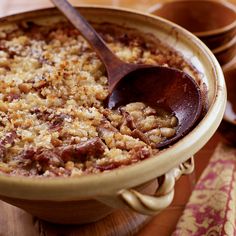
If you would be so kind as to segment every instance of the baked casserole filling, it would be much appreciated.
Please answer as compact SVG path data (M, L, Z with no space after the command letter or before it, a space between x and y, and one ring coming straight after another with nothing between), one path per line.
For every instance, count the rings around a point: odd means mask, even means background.
M0 31L0 173L15 175L53 177L60 176L76 176L107 171L132 164L153 156L159 152L156 144L175 135L178 121L174 115L161 109L155 109L139 101L128 104L115 110L110 110L104 106L104 101L108 95L108 89L106 72L104 66L96 54L76 29L66 21L62 21L42 26L32 22L20 22ZM100 24L95 26L110 48L123 61L134 63L154 64L173 67L180 69L192 69L190 65L174 50L164 45L153 36L145 36L135 30L127 29L109 24Z

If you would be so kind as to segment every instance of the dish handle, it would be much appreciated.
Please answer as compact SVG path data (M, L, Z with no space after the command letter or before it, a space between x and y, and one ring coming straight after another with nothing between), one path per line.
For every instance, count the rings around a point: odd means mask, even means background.
M194 161L193 156L186 161L180 164L179 166L172 169L163 176L157 178L158 186L156 192L153 196L143 194L133 189L123 189L118 192L119 197L122 199L123 203L131 209L139 213L147 215L155 215L170 205L173 199L174 195L174 189L175 183L182 175L189 174L194 171Z

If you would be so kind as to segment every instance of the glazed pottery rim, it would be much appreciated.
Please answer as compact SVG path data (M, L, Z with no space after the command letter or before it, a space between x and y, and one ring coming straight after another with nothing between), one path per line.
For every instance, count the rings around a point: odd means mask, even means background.
M236 20L231 23L223 27L218 28L216 29L203 31L193 32L192 33L198 37L204 40L204 38L215 36L222 34L227 34L229 31L236 30ZM208 2L212 2L217 3L230 10L235 13L235 19L236 17L236 6L233 4L227 1L223 0L199 0L203 2L205 1ZM182 2L188 2L188 0L183 0L173 1L174 0L170 1L158 3L153 6L149 8L148 12L149 14L153 14L154 11L158 9L162 6L166 4L174 2L175 3L179 1ZM199 2L198 0L190 0L192 1Z
M53 200L53 201L70 200L81 198L96 197L107 195L113 195L122 189L134 187L147 182L167 172L172 168L177 166L197 152L211 137L218 127L223 116L223 112L225 108L226 100L226 90L224 80L223 73L219 64L212 52L195 36L183 28L165 19L152 15L124 8L97 6L83 6L78 9L89 10L93 10L106 11L118 14L127 14L131 17L137 16L143 19L148 19L153 22L158 22L168 27L174 28L187 39L191 38L191 45L201 50L201 51L213 67L214 77L216 77L215 82L214 98L212 100L212 104L209 108L206 114L195 128L184 137L172 146L167 149L162 151L155 157L147 159L135 164L110 171L106 173L93 174L77 177L63 177L47 178L0 175L0 184L1 186L0 195L15 197L22 199ZM0 19L0 24L10 18L19 17L26 14L39 13L46 11L51 11L55 8L46 8L17 14ZM134 177L142 173L142 181Z

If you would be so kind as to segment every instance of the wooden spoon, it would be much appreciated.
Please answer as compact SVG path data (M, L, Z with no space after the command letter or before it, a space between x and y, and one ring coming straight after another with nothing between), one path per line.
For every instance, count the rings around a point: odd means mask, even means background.
M201 92L198 85L190 76L185 73L175 69L165 67L149 65L135 64L126 63L122 61L114 55L103 40L82 15L65 0L51 0L55 5L81 33L87 40L103 62L106 68L108 77L108 87L110 94L107 100L107 105L110 109L133 102L143 102L150 105L154 108L158 106L169 110L174 113L178 120L178 128L175 136L162 142L162 143L157 144L157 148L164 147L174 142L186 134L195 124L201 114L202 106Z

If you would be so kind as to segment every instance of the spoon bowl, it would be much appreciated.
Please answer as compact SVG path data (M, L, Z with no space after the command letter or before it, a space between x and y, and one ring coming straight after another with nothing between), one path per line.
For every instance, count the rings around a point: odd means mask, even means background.
M180 71L173 68L149 65L137 64L132 64L121 61L108 47L104 41L82 15L65 0L51 0L54 4L68 19L80 32L87 40L103 62L106 68L108 77L108 84L109 96L107 100L107 104L108 108L117 108L122 105L125 105L131 102L143 102L149 105L153 108L157 107L161 107L170 111L178 118L178 126L176 135L173 138L167 139L157 145L158 148L162 148L171 144L190 131L200 116L202 108L202 100L199 86L190 76Z
M164 110L174 114L178 120L178 125L175 136L163 142L157 144L157 149L170 144L179 139L188 132L198 119L201 112L201 108L200 90L196 85L195 81L187 74L181 71L174 69L165 67L153 66L145 66L142 68L140 67L126 75L117 85L111 96L109 96L107 104L109 108L113 109L132 102L142 101L153 108L162 108Z

